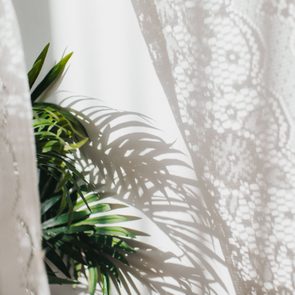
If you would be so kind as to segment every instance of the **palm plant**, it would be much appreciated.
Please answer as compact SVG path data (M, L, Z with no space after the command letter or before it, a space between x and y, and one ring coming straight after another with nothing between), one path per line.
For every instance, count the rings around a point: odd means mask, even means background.
M117 287L121 282L119 265L128 265L128 256L133 254L137 250L129 244L130 239L134 238L140 233L125 227L113 224L137 219L133 216L112 213L114 209L125 207L123 203L104 202L105 194L96 190L92 184L88 181L74 159L77 153L83 154L82 148L89 140L87 132L76 116L61 106L40 101L40 97L55 83L62 74L72 53L62 58L48 73L34 89L31 94L33 113L33 125L36 144L37 162L39 173L39 187L41 206L42 227L43 233L42 240L45 253L45 263L50 283L69 284L78 284L81 277L86 277L88 281L89 294L94 294L98 284L99 284L104 295L110 294L110 284L112 280ZM49 43L39 55L28 74L29 85L32 89L42 69L49 47Z
M43 232L43 245L46 252L45 262L50 283L60 283L77 284L82 275L88 279L90 295L94 293L98 281L104 294L110 294L110 280L120 295L120 285L129 294L142 294L132 279L139 278L141 282L159 294L174 294L180 292L188 295L195 294L196 287L203 294L218 294L213 287L216 283L226 290L222 279L208 261L214 258L220 265L225 264L210 244L218 234L213 226L210 214L196 191L196 182L194 178L188 178L181 172L173 173L168 167L174 167L178 171L191 170L185 159L172 143L167 143L152 125L149 119L141 114L130 112L123 112L95 104L97 100L84 97L67 97L64 101L66 108L53 104L42 102L42 97L53 83L61 76L72 53L61 59L49 72L32 92L33 111L39 174L39 184ZM191 262L191 267L186 267L169 260L176 256L168 251L163 251L134 239L143 233L126 227L114 225L114 223L135 220L134 216L115 214L113 210L126 206L120 202L106 202L106 191L113 191L143 211L147 217L161 229ZM29 82L31 89L42 69L49 46L47 45L36 60L29 74ZM174 283L160 282L163 274L174 279ZM185 212L186 218L175 223L174 216ZM78 105L80 101L84 106L87 99L87 107L83 109ZM169 210L168 216L162 213Z

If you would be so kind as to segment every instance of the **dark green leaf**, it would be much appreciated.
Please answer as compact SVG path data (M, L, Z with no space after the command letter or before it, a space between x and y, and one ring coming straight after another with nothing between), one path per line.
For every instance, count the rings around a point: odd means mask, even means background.
M35 61L31 69L28 73L29 86L30 88L31 89L36 80L37 79L42 68L47 55L47 54L50 44L48 43L44 48L40 54Z
M72 218L72 222L78 221L82 219L86 219L89 215L89 212L85 210L84 211L74 212L73 213L71 217L70 214L67 213L56 216L46 221L42 224L42 228L45 229L49 228L66 224L69 222L70 218Z
M39 84L36 88L32 93L31 96L32 102L35 102L38 97L50 86L60 77L63 72L68 61L71 57L73 53L71 52L61 59L48 73L45 77Z
M42 215L48 211L51 207L55 205L60 198L60 196L55 196L51 198L42 202L41 207L41 215Z
M61 257L52 249L49 249L46 253L46 258L50 260L63 274L69 278L71 277L70 273Z
M71 285L76 284L80 284L80 282L75 280L73 280L62 278L56 276L50 275L48 275L48 278L49 284L57 284L62 285L66 284Z

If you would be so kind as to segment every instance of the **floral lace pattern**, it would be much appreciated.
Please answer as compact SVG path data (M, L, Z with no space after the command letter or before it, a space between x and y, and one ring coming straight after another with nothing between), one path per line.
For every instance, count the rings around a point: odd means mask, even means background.
M214 0L210 1L200 0L133 0L134 7L158 74L184 137L191 153L205 200L214 220L224 235L220 240L225 258L232 275L237 294L295 294L295 237L293 233L295 226L295 153L293 123L295 111L294 104L294 82L295 4L292 0L271 1L267 0Z
M49 294L45 272L43 266L41 248L40 215L39 203L37 191L37 172L35 166L34 144L31 123L31 110L22 49L14 13L10 0L0 0L0 7L0 136L0 161L1 165L0 174L0 194L1 204L0 208L1 228L0 232L1 246L0 256L1 260L0 279L0 293L4 295L17 294L44 295Z

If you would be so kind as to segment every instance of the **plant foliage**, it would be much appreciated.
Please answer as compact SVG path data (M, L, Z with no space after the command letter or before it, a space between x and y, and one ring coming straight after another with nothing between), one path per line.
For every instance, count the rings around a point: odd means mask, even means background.
M84 276L88 281L89 293L94 294L98 283L104 295L110 294L110 282L113 281L116 286L121 284L120 270L118 265L128 265L128 256L134 253L136 249L130 246L129 241L141 233L122 226L120 223L136 219L136 217L113 213L113 210L126 206L120 203L104 202L104 194L97 192L91 183L89 183L77 165L75 158L76 152L83 153L81 149L89 140L87 132L76 116L66 109L58 105L40 101L40 97L60 78L72 54L70 53L61 59L48 73L34 89L32 89L42 69L49 47L49 43L39 55L28 74L29 86L32 91L31 96L33 107L33 125L36 144L38 171L39 169L39 187L41 206L42 227L43 233L42 240L45 253L45 261L49 282L55 284L79 284L80 278Z
M216 284L226 291L226 287L214 264L208 262L213 261L225 266L223 258L219 257L212 241L221 234L216 228L210 212L206 208L202 199L196 191L196 180L187 176L183 171L192 169L187 163L185 156L174 147L174 143L168 143L152 125L147 117L141 114L116 110L97 104L97 99L82 97L66 97L66 109L58 105L42 102L41 97L46 95L47 90L60 78L72 54L70 53L54 66L37 87L32 92L34 123L38 160L41 209L43 228L43 245L46 252L45 260L50 283L69 284L78 284L81 277L87 277L90 294L94 294L98 282L103 294L110 294L111 281L120 295L120 286L124 288L127 294L141 294L141 288L133 279L138 279L151 290L158 294L168 294L173 295L177 293L192 295L198 289L200 294L219 294L219 290L215 290ZM105 193L95 190L94 183L106 191L113 191L144 212L145 216L155 223L183 253L183 257L191 263L189 267L179 263L174 263L175 254L140 242L134 238L142 233L116 224L134 219L134 217L116 214L114 210L126 206L121 203L112 203L105 200ZM36 82L46 58L49 46L47 45L37 59L29 73L29 84L31 89ZM167 280L161 281L162 276L173 278L171 282ZM174 221L179 214L185 218Z

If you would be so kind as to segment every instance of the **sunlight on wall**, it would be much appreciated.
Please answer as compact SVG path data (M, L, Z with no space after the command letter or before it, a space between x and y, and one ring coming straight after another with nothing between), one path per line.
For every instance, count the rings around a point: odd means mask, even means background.
M119 109L131 110L140 112L150 116L160 124L159 128L163 129L174 138L180 138L179 133L165 96L156 75L141 33L130 0L112 0L104 1L90 0L86 1L80 0L50 0L52 41L55 57L59 57L64 50L73 50L74 54L69 71L61 88L72 92L101 99L109 105Z

